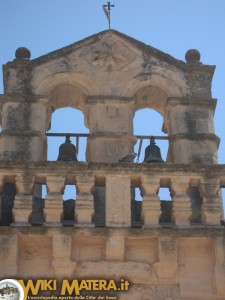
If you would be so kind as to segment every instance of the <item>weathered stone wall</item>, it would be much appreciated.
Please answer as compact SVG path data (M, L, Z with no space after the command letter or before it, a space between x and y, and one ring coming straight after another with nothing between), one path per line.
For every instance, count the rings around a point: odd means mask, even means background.
M225 233L224 228L210 229L200 228L172 230L168 229L110 229L104 228L100 229L48 228L40 228L34 227L24 229L0 227L0 278L31 278L35 279L46 278L62 279L96 278L113 279L118 281L122 278L126 278L130 283L129 292L117 292L119 299L135 299L170 299L177 300L224 299L225 291L224 285L225 277Z
M143 108L152 108L159 112L164 118L164 131L168 133L169 139L169 146L168 161L179 163L203 163L212 164L217 163L217 151L219 140L214 133L213 122L213 115L216 101L211 97L211 82L215 67L202 64L198 50L189 50L186 54L186 63L175 59L169 55L113 30L109 30L88 38L84 40L31 61L29 49L23 48L17 49L15 60L3 66L5 95L1 95L2 117L2 126L0 154L0 158L6 160L26 160L35 161L46 160L46 138L45 133L50 127L52 110L69 106L83 111L85 118L85 125L91 130L87 145L87 161L100 162L117 162L119 158L132 151L136 140L133 134L133 118L136 111ZM153 134L149 128L145 135Z
M202 64L198 50L189 50L185 57L187 63L177 60L169 55L113 30L109 30L31 61L29 49L17 48L15 60L3 65L4 85L4 95L0 95L1 120L2 130L0 134L0 190L4 189L4 185L11 184L16 187L12 211L13 225L0 227L0 278L39 278L72 279L81 278L128 279L131 283L129 292L119 292L119 299L162 300L225 300L225 235L220 188L225 186L224 166L217 165L217 151L220 139L214 133L213 116L216 103L211 94L211 83L215 67ZM87 146L87 162L45 162L47 148L46 131L51 127L51 116L55 109L68 106L81 110L84 114L85 124L90 130ZM170 137L167 164L118 164L118 159L132 151L136 141L133 131L133 120L136 110L150 108L159 112L163 118L163 129ZM76 185L77 191L76 205L69 212L69 222L65 223L62 196L66 184ZM157 193L161 187L169 187L172 199L170 205L161 201ZM140 188L143 199L142 205L135 203L134 188ZM37 188L44 183L47 187L47 197L43 200ZM146 135L153 134L150 129L146 129ZM0 206L1 217L5 206ZM94 228L96 224L106 228ZM40 227L30 226L34 223Z

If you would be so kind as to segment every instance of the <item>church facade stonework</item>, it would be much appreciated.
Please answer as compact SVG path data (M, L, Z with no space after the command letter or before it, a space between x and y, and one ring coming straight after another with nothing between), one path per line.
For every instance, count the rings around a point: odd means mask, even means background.
M225 166L218 164L217 151L220 142L214 131L213 119L216 103L211 94L211 84L215 67L200 62L200 53L193 49L186 52L186 62L178 60L165 53L114 30L107 30L66 47L32 60L28 48L17 48L15 59L3 65L4 85L4 94L0 95L1 122L2 130L0 134L0 187L2 195L0 210L0 278L31 279L53 278L59 280L65 279L100 278L119 281L123 278L130 282L129 291L116 291L117 299L164 300L225 300L225 231L222 200L220 189L225 186ZM86 161L47 161L48 147L46 133L51 126L51 118L54 110L65 107L72 107L83 112L86 126L89 130L86 151ZM169 146L166 163L118 163L119 159L134 150L137 139L133 131L133 120L135 112L145 108L155 109L163 118L163 131L168 134ZM76 186L77 196L73 209L67 211L72 221L66 223L64 219L62 195L67 184ZM162 222L162 202L158 195L159 188L170 188L172 200L169 205L169 222ZM143 199L142 203L135 203L134 188L139 188ZM47 185L47 196L43 201L39 189L40 185ZM14 187L13 194L5 195L6 185ZM140 217L137 221L133 215L140 209ZM13 220L5 221L5 213L9 214ZM34 214L39 223L34 225ZM42 209L42 218L37 216ZM38 203L34 208L34 198ZM11 211L4 212L5 207Z

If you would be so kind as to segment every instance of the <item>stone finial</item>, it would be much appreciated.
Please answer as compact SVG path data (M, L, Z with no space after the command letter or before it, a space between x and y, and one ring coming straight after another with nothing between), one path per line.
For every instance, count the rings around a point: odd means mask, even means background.
M21 47L17 49L15 53L16 60L29 60L31 56L31 53L29 49L25 47Z
M200 58L201 56L199 51L195 49L191 49L187 51L185 55L186 62L189 63L200 63Z

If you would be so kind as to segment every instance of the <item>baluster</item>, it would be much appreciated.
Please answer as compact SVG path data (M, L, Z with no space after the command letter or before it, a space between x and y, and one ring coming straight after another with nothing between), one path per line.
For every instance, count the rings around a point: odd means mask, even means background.
M32 201L33 195L32 195L34 187L34 176L28 173L24 173L26 174L21 174L16 176L15 181L17 191L18 191L16 195L14 200L13 215L14 223L10 225L17 226L30 226L30 224L29 223L32 211Z
M203 199L203 201L201 211L201 215L202 223L206 225L220 225L220 224L222 217L222 200L219 193L220 184L220 180L217 178L203 178L202 180L201 178L200 188L200 192Z
M56 176L47 176L46 178L46 182L48 193L45 200L44 211L45 222L44 225L47 226L62 226L63 205L63 201L62 196L65 184L65 179L64 177Z
M143 227L159 226L159 221L161 214L161 208L160 199L158 195L157 194L160 187L160 178L154 178L147 176L142 176L141 179L141 191L143 195L141 218L143 223Z
M92 223L92 219L94 212L94 198L92 193L94 186L95 181L95 177L93 176L83 175L85 176L77 176L76 179L76 183L77 191L78 191L75 209L75 220L78 222L73 226L80 227L94 227L94 224Z
M190 198L187 194L189 186L189 183L190 179L185 177L179 176L180 177L172 178L171 181L171 189L173 194L172 205L172 220L175 225L180 226L189 226L192 212L191 206L191 202Z

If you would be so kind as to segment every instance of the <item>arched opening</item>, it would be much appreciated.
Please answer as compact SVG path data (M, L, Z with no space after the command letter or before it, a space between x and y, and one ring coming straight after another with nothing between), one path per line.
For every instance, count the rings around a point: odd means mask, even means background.
M84 110L84 106L86 97L84 92L80 85L77 85L64 82L55 86L49 94L49 100L52 111L49 122L49 129L47 133L50 134L56 133L58 134L62 133L66 133L77 134L82 133L84 134L89 132L85 124L84 116L82 112ZM47 147L47 159L55 161L58 157L59 146L65 142L65 136L54 136L52 137L48 136ZM86 160L86 138L76 137L72 135L70 139L73 144L76 145L77 151L78 160Z
M47 133L55 133L88 134L88 130L84 123L84 117L83 113L79 110L72 108L68 107L57 109L52 115L51 124L51 128ZM64 220L68 220L72 221L74 218L74 214L76 195L76 185L66 185L63 196L64 204L63 202L64 210ZM65 143L65 136L48 136L47 146L47 156L48 160L53 161L57 161L59 154L59 148L61 144ZM77 154L77 161L86 161L86 153L87 137L74 137L73 134L70 138L72 144L76 146Z
M161 88L157 86L151 85L147 85L137 90L134 96L136 104L136 110L133 122L134 135L145 136L154 136L161 137L161 139L155 139L155 141L160 148L163 160L166 161L167 159L168 146L168 142L165 138L167 137L167 130L164 121L165 112L168 95L166 91ZM149 143L149 139L144 138L142 143L140 138L135 146L136 152L140 155L139 162L142 162L144 159L144 150Z
M142 136L144 137L149 136L153 136L158 137L167 138L167 134L163 131L163 119L161 115L153 109L145 108L146 109L141 109L136 112L134 118L134 135L137 136ZM145 148L149 145L150 139L146 138L144 138L142 144L141 149L139 148L140 146L140 138L139 138L135 146L135 152L141 155L139 157L139 162L143 162L144 160ZM156 138L155 141L157 145L160 148L161 152L162 160L167 161L168 144L168 140L166 139L162 139Z
M68 107L66 108L61 108L56 110L52 115L51 124L51 128L47 133L75 133L73 134L81 133L88 134L89 130L87 128L84 124L84 116L82 112L78 110ZM48 136L47 146L47 159L51 161L56 161L58 157L60 145L65 142L65 136ZM78 161L86 161L86 151L87 137L80 137L78 141L76 137L71 136L70 139L72 143L76 146L77 150L77 157ZM76 143L79 142L79 144Z
M134 129L134 135L140 137L153 136L158 137L167 138L167 134L163 130L163 119L161 115L156 111L152 109L146 108L138 110L135 114L133 123ZM145 156L145 150L147 146L151 143L149 138L142 138L144 139L138 138L137 142L134 148L134 152L138 153L138 160L140 163L144 162ZM160 147L162 160L165 162L167 161L168 145L168 139L157 139L156 137L155 141L157 146ZM135 201L141 201L142 197L140 194L140 189L136 187L135 192ZM161 194L160 197L167 199L168 192L164 189L160 190Z

